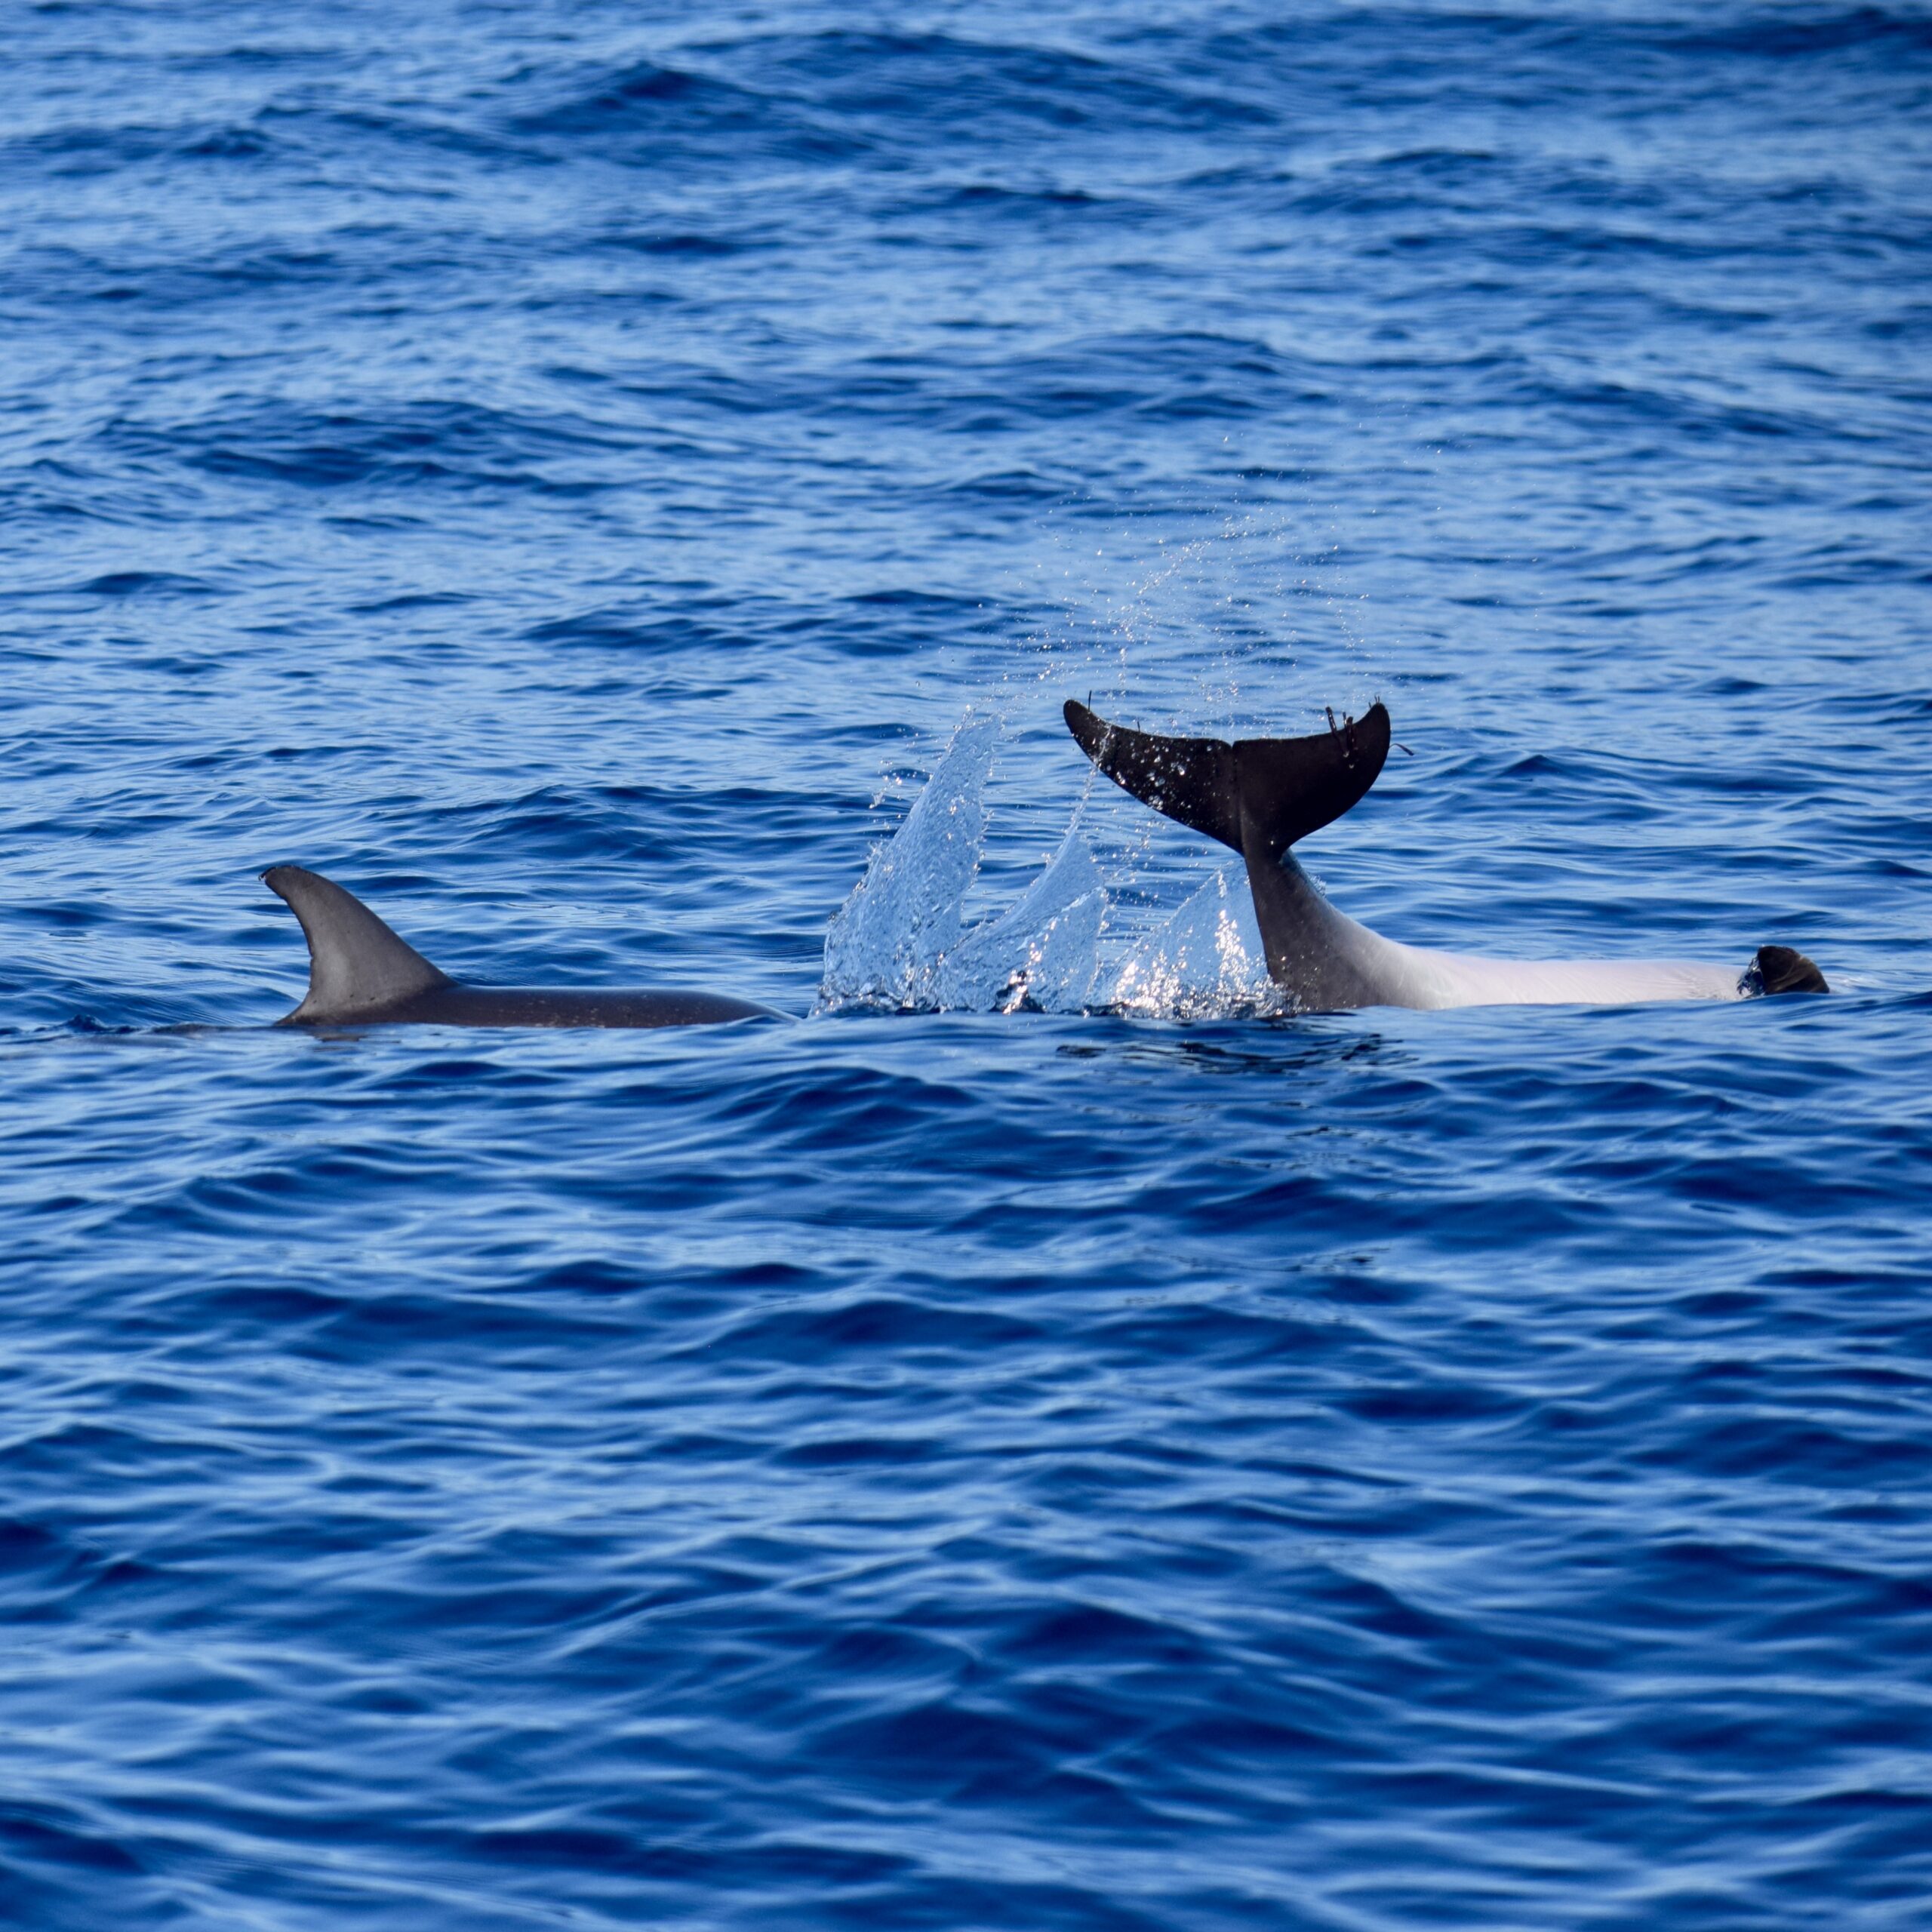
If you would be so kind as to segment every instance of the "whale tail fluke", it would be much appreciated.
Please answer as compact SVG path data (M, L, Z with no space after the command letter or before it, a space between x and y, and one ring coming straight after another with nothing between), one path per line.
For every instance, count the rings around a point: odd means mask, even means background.
M1103 773L1152 808L1242 853L1248 860L1278 863L1296 841L1344 814L1364 797L1379 776L1390 749L1390 720L1379 701L1360 719L1349 718L1325 732L1298 738L1244 740L1230 743L1212 739L1163 737L1109 724L1078 700L1068 700L1063 710L1069 731Z
M411 947L355 897L325 878L297 866L283 865L263 872L263 881L294 910L308 942L311 961L310 986L303 1001L281 1023L315 1024L353 1018L393 1007L426 991L452 984L448 976Z
M1068 700L1063 709L1069 730L1097 768L1131 795L1177 821L1240 851L1242 847L1239 800L1233 746L1214 739L1157 736L1109 723L1078 700Z

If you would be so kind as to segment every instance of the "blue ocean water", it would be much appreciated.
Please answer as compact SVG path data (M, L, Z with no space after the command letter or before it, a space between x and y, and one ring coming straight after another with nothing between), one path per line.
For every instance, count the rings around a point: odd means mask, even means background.
M989 1927L1887 1927L1932 1924L1932 13L1829 4L967 7L22 4L0 119L0 1923L48 1928ZM1746 958L1772 939L1814 955L1835 996L1709 1006L1275 1017L1192 946L1229 877L1206 844L1091 783L1058 706L1088 693L1109 714L1171 728L1295 731L1380 694L1410 754L1305 854L1342 906L1400 940L1495 953ZM272 1032L306 974L299 932L254 875L287 860L340 877L451 971L502 982L714 985L801 1021L658 1034ZM1054 861L1078 954L1052 997L1017 1001L1001 957L939 971ZM869 999L826 967L832 921L881 848L917 860ZM951 745L952 846L891 841Z

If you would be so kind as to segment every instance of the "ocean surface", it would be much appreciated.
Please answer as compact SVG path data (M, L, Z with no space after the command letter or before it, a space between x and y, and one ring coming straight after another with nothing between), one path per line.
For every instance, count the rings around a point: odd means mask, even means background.
M18 4L7 10L0 218L0 1925L63 1932L890 1928L894 1932L1932 1926L1932 11L1918 5L1111 5ZM1062 701L1155 728L1292 734L1383 697L1402 746L1370 798L1301 850L1338 905L1398 940L1502 955L1746 960L1775 940L1819 961L1831 998L1298 1017L1269 998L1238 863L1091 777ZM793 1018L671 1033L274 1030L307 976L297 925L256 875L289 860L339 878L448 971L487 982L715 987Z

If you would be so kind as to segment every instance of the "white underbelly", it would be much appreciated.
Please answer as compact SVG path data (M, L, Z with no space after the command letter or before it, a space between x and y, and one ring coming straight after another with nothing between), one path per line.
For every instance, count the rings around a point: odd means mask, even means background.
M1338 930L1330 935L1346 949L1364 975L1384 996L1380 1003L1420 1008L1441 1008L1483 1004L1609 1004L1690 999L1734 999L1740 996L1736 968L1682 961L1601 960L1511 961L1414 949L1387 940L1327 907Z
M1736 970L1692 961L1603 960L1516 961L1403 949L1415 988L1423 996L1407 1004L1441 1007L1497 1004L1617 1004L1687 999L1733 999L1740 996Z

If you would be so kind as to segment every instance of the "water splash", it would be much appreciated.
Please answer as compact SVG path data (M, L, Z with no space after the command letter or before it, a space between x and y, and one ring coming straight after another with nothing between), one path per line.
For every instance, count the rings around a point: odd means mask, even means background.
M963 937L961 909L979 864L986 828L985 786L1001 731L998 718L968 709L943 755L893 839L874 852L866 873L832 921L826 942L820 992L821 1007L851 1006L931 1011L940 1005L940 968Z
M1286 995L1270 980L1247 894L1222 868L1174 912L1165 924L1134 945L1115 971L1103 1005L1112 1010L1142 1017L1192 1019L1275 1013L1289 1010Z
M1053 858L1020 898L1004 912L968 928L961 908L980 867L987 825L986 790L1001 731L998 718L969 710L895 837L878 849L828 931L820 995L820 1010L1118 1011L1147 1017L1200 1018L1282 1011L1282 997L1269 980L1247 896L1219 871L1161 927L1110 962L1107 957L1109 894L1075 814Z
M1109 903L1098 866L1076 826L1070 826L1058 852L1036 880L1008 911L974 928L941 966L942 1005L970 1010L1011 1011L1024 1008L1060 1013L1087 1011L1098 969L1100 944Z

